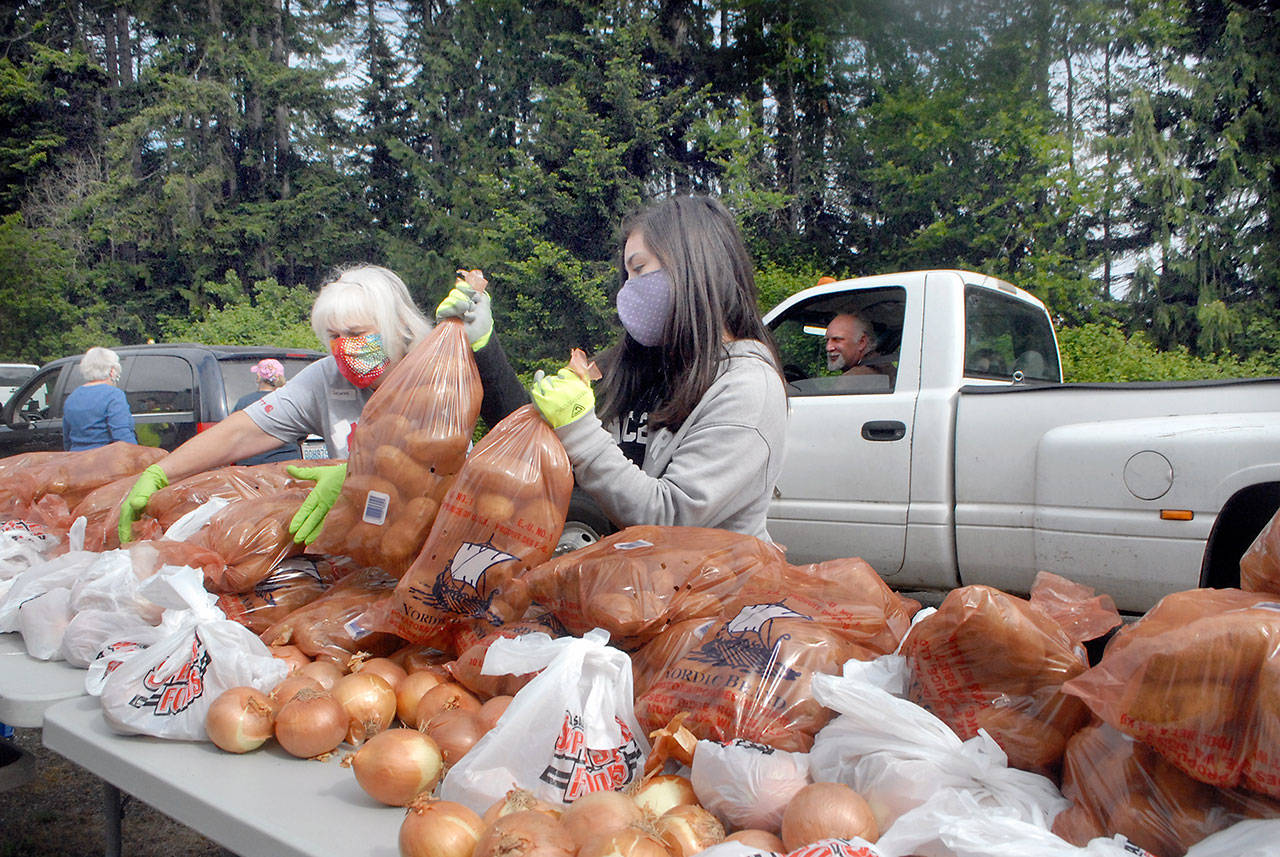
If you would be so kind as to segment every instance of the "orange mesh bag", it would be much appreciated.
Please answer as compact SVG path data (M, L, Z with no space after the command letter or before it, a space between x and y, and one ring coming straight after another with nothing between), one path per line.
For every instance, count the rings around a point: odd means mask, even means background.
M1048 775L1055 774L1068 738L1087 721L1087 711L1076 698L1063 694L1062 683L1084 672L1088 665L1083 651L1053 618L1023 599L986 586L967 586L949 592L936 612L915 624L902 647L911 675L906 696L948 724L963 739L971 738L982 728L1005 750L1010 766Z
M333 584L333 578L324 575L324 566L307 558L298 557L285 560L266 577L257 583L249 593L225 593L218 596L217 605L229 619L238 622L258 634L262 634L268 627L284 618L293 611L312 602L329 590Z
M373 657L386 656L402 647L404 642L393 635L366 629L360 625L358 618L393 589L397 579L379 568L370 567L346 576L322 596L292 612L265 630L260 636L268 646L292 644L312 658L330 660L344 667L358 652Z
M1167 595L1140 620L1122 629L1111 640L1099 664L1068 683L1063 690L1082 699L1097 716L1119 730L1147 744L1192 777L1220 788L1241 786L1280 798L1280 728L1276 727L1280 706L1280 609L1270 595L1231 589L1196 589Z
M69 508L73 508L96 488L123 477L137 474L166 455L165 450L121 442L115 442L95 449L70 452L32 453L21 457L22 461L8 465L0 474L0 479L7 480L13 475L19 473L36 483L32 502L47 494L55 494L61 496ZM13 489L0 489L0 508L14 496ZM23 479L17 482L27 486Z
M448 665L449 671L458 682L483 699L501 695L514 695L536 676L537 672L516 675L510 674L482 675L482 667L490 646L496 639L517 637L531 633L544 633L554 637L564 636L567 632L552 614L533 608L520 621L498 626L477 619L454 636L454 646L459 653L457 658Z
M309 492L306 488L296 488L256 498L235 501L218 511L189 541L209 549L222 556L226 563L225 569L220 575L206 576L206 587L215 592L249 592L283 560L302 553L303 545L296 543L288 530L289 524Z
M1073 642L1079 644L1096 639L1122 624L1122 620L1112 598L1105 594L1099 595L1090 587L1046 571L1039 571L1035 579L1029 597L1029 602L1055 620Z
M1280 511L1278 511L1264 527L1242 556L1240 562L1240 588L1247 591L1280 594Z
M1179 857L1203 838L1248 818L1280 818L1280 802L1242 789L1223 789L1202 783L1186 775L1149 747L1104 724L1094 723L1073 735L1064 756L1062 792L1073 804L1053 820L1053 832L1082 848L1090 839L1121 834L1131 842L1160 857Z
M366 565L378 565L399 577L409 567L425 541L447 488L463 463L479 413L483 389L461 321L449 320L442 322L393 369L367 403L350 440L350 459L342 493L326 517L324 528L309 550L321 554L346 555Z
M677 660L637 699L636 714L646 732L661 728L682 712L689 712L683 724L699 738L725 743L741 738L789 751L808 751L815 733L829 720L833 713L811 698L810 681L815 673L837 674L847 659L869 659L895 650L919 604L892 592L864 560L850 558L806 566L762 570L725 604L722 617L701 642Z
M733 595L748 579L762 569L781 567L785 562L781 548L753 537L716 528L644 526L630 526L593 544L552 559L524 573L532 600L554 612L570 634L580 636L597 627L610 631L610 643L627 650L637 649L670 623L719 615L723 601Z

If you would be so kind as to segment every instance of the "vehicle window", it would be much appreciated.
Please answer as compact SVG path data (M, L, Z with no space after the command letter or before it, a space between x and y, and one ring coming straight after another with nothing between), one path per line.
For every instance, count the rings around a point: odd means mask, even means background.
M227 412L231 412L242 397L257 390L258 380L249 370L262 358L256 357L219 360L223 377ZM277 357L284 366L286 381L293 378L301 369L313 362L313 358L301 357Z
M15 418L25 420L48 419L50 414L50 406L53 396L53 392L60 370L56 368L47 372L39 379L37 384L24 395L21 400L14 403L13 413Z
M138 355L133 362L124 384L124 388L131 410L136 415L149 414L190 413L193 409L193 376L190 364L180 357L163 355Z
M895 384L905 303L905 290L899 286L818 297L789 309L786 314L773 322L772 331L779 349L790 393L802 395L843 395L893 392ZM839 314L855 313L871 327L872 350L866 357L865 368L875 370L867 376L828 367L826 337L828 324Z
M1015 373L1020 371L1026 380L1058 382L1060 378L1057 350L1049 322L1042 311L1017 299L983 288L967 286L965 298L965 352L964 375L968 377L1003 380L1012 380Z

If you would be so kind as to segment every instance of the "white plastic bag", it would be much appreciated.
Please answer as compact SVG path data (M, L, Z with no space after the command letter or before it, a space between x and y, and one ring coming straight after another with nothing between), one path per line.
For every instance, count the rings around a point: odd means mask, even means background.
M178 541L186 541L200 531L211 519L215 514L231 503L229 499L221 497L213 497L206 501L182 516L169 527L164 533L164 539Z
M1210 835L1188 849L1184 857L1275 857L1280 854L1280 819L1251 819L1238 822L1230 827Z
M114 611L95 609L77 611L66 627L62 642L61 655L71 666L86 668L99 657L106 645L114 640L123 639L139 633L147 633L154 630L152 625L135 615Z
M22 602L19 609L19 629L29 655L40 660L51 660L59 657L65 630L73 615L70 605L70 591L65 588L53 588Z
M230 687L248 685L267 692L285 676L289 667L282 661L273 657L265 644L244 626L229 620L213 605L217 597L204 590L201 571L185 567L163 571L149 578L139 590L141 595L167 608L164 625L168 633L153 645L132 655L107 675L100 697L106 722L120 732L190 740L206 740L205 716L214 699Z
M940 832L942 841L955 857L1026 857L1031 854L1040 857L1156 857L1148 852L1129 843L1121 837L1114 839L1101 837L1093 839L1083 846L1076 846L1040 826L1007 816L985 814L975 806L971 814L956 818L943 826Z
M49 534L32 530L23 521L0 522L0 580L11 579L29 568L46 560L58 543L57 539Z
M78 580L97 573L94 569L98 563L113 561L101 559L109 555L83 551L74 551L44 561L33 566L18 575L0 600L0 633L18 631L18 610L23 602L51 589L58 588L68 588ZM114 551L109 554L120 554L124 552ZM101 566L101 571L105 572L107 567Z
M816 781L838 781L850 786L867 800L881 830L888 832L902 816L935 800L953 800L947 792L958 791L967 794L977 806L1045 827L1069 804L1054 784L1043 776L1008 767L1004 751L984 732L964 742L942 721L919 706L884 689L899 687L901 657L887 656L868 662L848 661L843 677L815 675L812 684L813 698L840 714L817 734L809 756L811 777ZM920 854L942 853L928 847L923 837L917 845ZM948 811L943 806L935 816L945 820Z
M439 795L481 813L513 788L523 788L554 805L567 805L588 792L605 789L620 790L641 776L650 747L634 715L631 663L628 654L607 645L609 633L597 628L581 638L532 633L512 639L498 639L490 645L481 673L488 675L540 673L515 695L495 729L488 733L446 773Z
M700 804L732 829L759 829L775 832L780 828L783 811L794 795L810 781L808 754L782 751L770 746L739 740L724 745L701 739L695 746L690 778Z

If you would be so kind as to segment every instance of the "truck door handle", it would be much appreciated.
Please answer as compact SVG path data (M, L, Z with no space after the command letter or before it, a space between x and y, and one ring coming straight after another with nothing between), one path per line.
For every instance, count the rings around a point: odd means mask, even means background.
M905 436L905 423L894 420L873 420L863 424L860 435L867 441L895 441L901 439Z

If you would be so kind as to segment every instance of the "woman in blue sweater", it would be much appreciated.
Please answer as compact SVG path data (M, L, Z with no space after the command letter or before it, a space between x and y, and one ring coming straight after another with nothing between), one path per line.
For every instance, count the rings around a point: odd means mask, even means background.
M125 395L116 385L120 379L121 363L115 352L101 347L93 347L88 350L80 362L80 371L86 382L68 396L63 407L62 429L65 449L71 451L93 449L117 441L137 443L132 414Z

